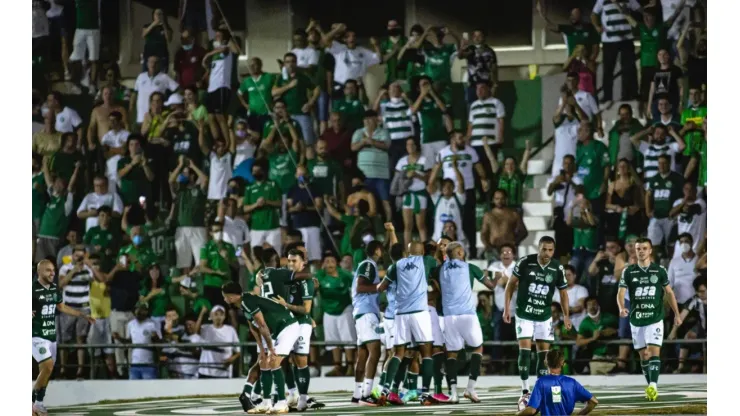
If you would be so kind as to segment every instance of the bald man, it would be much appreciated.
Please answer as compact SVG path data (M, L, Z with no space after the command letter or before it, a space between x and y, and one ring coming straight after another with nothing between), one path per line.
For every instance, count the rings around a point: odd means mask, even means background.
M46 390L53 368L56 356L56 325L55 316L57 310L72 316L86 318L91 324L96 321L79 310L69 307L62 302L62 295L57 285L53 283L55 272L55 265L46 259L37 264L37 279L32 286L32 355L39 367L39 373L34 385L33 394L33 411L35 415L47 415L48 413L43 403Z

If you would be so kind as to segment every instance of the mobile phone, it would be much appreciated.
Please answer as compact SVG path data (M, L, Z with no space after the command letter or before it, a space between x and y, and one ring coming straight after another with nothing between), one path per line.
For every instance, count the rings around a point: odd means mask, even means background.
M467 32L463 32L462 35L463 40L468 41L469 39L469 33Z
M127 259L125 255L123 255L119 257L119 263L124 267L128 266L127 265Z
M140 196L139 199L139 203L142 208L143 208L146 202L146 197L144 196Z

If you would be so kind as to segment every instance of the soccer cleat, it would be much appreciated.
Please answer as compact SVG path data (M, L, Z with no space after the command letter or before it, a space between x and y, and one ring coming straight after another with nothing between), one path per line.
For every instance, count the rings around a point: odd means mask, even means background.
M326 405L323 403L317 401L313 398L309 398L307 401L308 409L320 409L325 407Z
M253 394L251 398L253 404L256 406L260 405L263 401L264 399L260 396L256 396Z
M371 396L368 396L361 399L360 398L359 404L362 406L371 407L375 407L382 406L382 405L378 399L376 399Z
M383 388L380 386L375 386L372 391L371 394L372 397L376 399L379 399L382 395L383 397Z
M359 398L352 397L351 402L351 403L355 404L359 404L360 400Z
M255 408L255 404L252 401L250 395L245 394L247 393L243 393L239 396L239 400L243 408L244 412L250 412L248 411L254 408Z
M650 401L656 401L658 397L658 392L657 388L651 385L649 385L645 390L646 396L649 402Z
M406 403L418 400L419 396L418 395L418 391L415 389L411 389L406 392L401 398L402 399L404 403Z
M473 403L480 403L481 401L478 396L475 390L470 390L466 389L464 393L464 398L468 399Z
M299 396L296 391L296 393L290 394L287 398L287 400L288 406L292 408L297 407L299 400Z
M268 413L271 409L272 406L266 401L264 399L260 404L251 409L246 413L251 414L264 414Z
M432 395L432 397L433 399L440 403L448 403L450 399L448 396L442 393L436 393Z
M387 397L387 402L397 406L404 405L406 402L403 400L401 398L398 394L398 393L391 392Z
M290 410L286 400L281 400L272 407L267 413L270 414L280 414L289 413Z
M43 404L39 403L34 403L33 406L33 411L35 416L46 416L48 415L48 411Z
M308 403L301 400L299 400L295 408L296 411L301 412L302 412L308 409ZM291 411L293 410L292 408Z
M433 405L437 403L433 396L428 393L422 393L419 397L420 404L424 406L428 406Z

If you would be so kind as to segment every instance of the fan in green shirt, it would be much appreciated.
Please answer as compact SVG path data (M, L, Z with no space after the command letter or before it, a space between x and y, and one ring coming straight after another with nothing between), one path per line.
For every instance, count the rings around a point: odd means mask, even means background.
M177 204L177 219L178 227L205 227L205 210L207 195L208 177L204 172L200 170L192 160L187 160L188 166L185 168L185 158L181 156L178 165L170 175L169 182L174 191L176 188Z
M276 82L276 75L262 72L262 62L260 58L256 57L251 57L248 63L248 67L250 75L244 78L238 89L238 97L243 107L246 108L250 115L267 115L273 104L272 89Z
M69 151L65 148L67 144L63 138L63 148L57 152L52 156L50 170L54 175L63 179L68 182L74 172L76 163L82 160L82 155L77 152L73 149Z
M279 136L273 132L262 140L258 153L261 156L266 156L269 163L269 179L278 185L282 194L286 194L296 183L295 172L296 166L303 164L304 154L301 149L301 142L294 125L286 123L289 127L289 135L285 136ZM290 141L290 149L285 145L288 140Z
M597 198L605 191L607 181L610 167L610 158L608 150L602 142L593 139L591 125L586 121L582 121L579 127L578 134L578 142L576 152L576 156L577 176L582 180L585 191L584 196L590 200Z
M42 217L48 197L46 190L46 186L43 173L39 171L39 168L35 159L34 160L34 167L32 177L32 219L36 224Z
M99 10L100 0L75 0L76 12L76 29L85 29L90 30L99 29L100 25L100 15Z
M308 160L307 165L311 179L311 183L318 195L324 197L331 196L338 197L341 201L344 195L343 172L341 165L334 159L329 158L326 141L320 139L316 144L316 148L315 157Z
M212 240L208 241L204 247L200 250L200 270L204 275L203 286L208 287L219 287L223 284L225 280L230 280L231 272L231 266L236 267L238 263L235 253L235 249L233 245L227 242L223 241L223 225L219 223L214 223L211 227L211 234Z
M142 287L140 291L139 302L146 302L149 306L151 317L163 319L166 313L166 310L169 305L170 300L165 279L160 268L157 264L153 264L148 267L148 275L142 283Z
M344 91L344 98L340 100L332 100L332 111L340 114L344 123L348 130L353 132L358 129L363 127L363 120L365 111L365 107L360 100L358 94L358 83L354 80L349 80L345 82Z
M43 174L45 183L47 187L47 192L48 198L39 222L38 237L53 239L61 239L67 231L70 217L72 213L74 196L72 192L79 176L79 168L75 168L70 181L65 187L65 180L59 177L53 179L49 171L49 167L48 163L44 163Z
M273 230L279 228L280 210L282 203L281 191L275 182L266 179L266 175L261 164L256 164L252 166L252 174L256 181L247 187L245 191L243 203L244 213L250 214L250 230L257 231L262 231Z
M145 240L142 234L141 226L135 226L131 228L130 234L132 243L121 248L118 253L118 258L121 263L128 271L133 272L138 271L140 272L157 263L157 258L149 245L145 243Z
M110 228L111 218L111 207L104 206L98 209L98 225L90 228L84 233L83 241L87 246L93 248L92 254L99 254L101 262L101 269L106 272L113 267L115 250L118 243L118 233L114 233Z
M319 284L315 291L320 293L322 308L325 314L336 316L341 315L348 306L352 304L351 291L353 277L352 273L346 271L338 267L338 262L336 257L332 255L328 255L324 257L322 269L318 270L315 275Z
M522 206L524 193L524 181L526 180L528 163L531 151L530 141L526 139L525 150L522 156L522 160L517 170L515 158L510 156L505 158L502 170L496 158L487 146L486 153L491 165L491 169L494 175L494 189L501 189L506 191L508 206L514 208L519 208Z
M185 315L191 310L197 317L205 307L206 312L211 310L212 306L209 300L204 297L200 296L198 290L196 282L189 277L182 277L180 281L179 291L185 302L184 309Z
M287 72L287 80L284 75L278 78L275 85L272 89L272 95L280 97L285 102L288 113L292 115L308 114L321 93L319 89L314 83L309 76L297 71L297 59L295 54L289 52L284 55L284 71Z
M617 329L619 325L617 317L609 313L601 312L598 301L595 297L588 297L585 302L587 314L586 318L582 321L578 329L577 345L588 348L591 352L593 356L603 357L608 355L608 346L598 341L606 340L613 338L617 335Z
M400 64L398 57L398 53L407 44L407 38L402 35L402 29L398 27L396 22L392 20L388 26L388 33L389 37L382 41L380 45L380 50L383 56L382 60L386 65L386 85L398 80L405 79L406 71Z
M703 123L707 116L707 108L701 97L701 91L697 88L690 88L689 93L689 100L690 106L684 109L681 114L681 123L684 127L684 131L687 131L684 136L684 140L686 144L683 155L690 156L698 152L704 140ZM693 125L686 125L692 121Z
M449 136L445 122L444 115L447 110L447 102L438 95L432 87L430 78L425 76L419 79L419 84L420 92L419 96L411 108L413 115L418 113L421 133L421 143L427 143L447 141Z

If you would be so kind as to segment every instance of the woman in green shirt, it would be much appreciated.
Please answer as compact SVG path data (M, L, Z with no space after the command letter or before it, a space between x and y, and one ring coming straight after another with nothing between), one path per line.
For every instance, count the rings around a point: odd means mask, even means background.
M148 278L143 281L139 299L140 302L146 302L149 306L151 314L151 318L157 325L161 326L164 321L167 308L170 302L165 280L160 268L157 264L152 264L148 270Z
M503 171L485 138L483 142L485 151L490 163L493 174L493 185L492 190L501 189L505 191L508 196L508 206L520 210L523 202L524 182L526 178L528 163L531 151L531 146L529 140L526 141L526 146L518 170L516 167L516 159L511 156L504 158Z
M195 86L186 86L183 91L183 95L185 106L185 110L187 114L187 120L191 121L196 125L202 122L208 124L211 137L215 139L219 137L219 131L216 125L215 119L213 117L209 117L209 114L205 106L199 102L198 91Z

